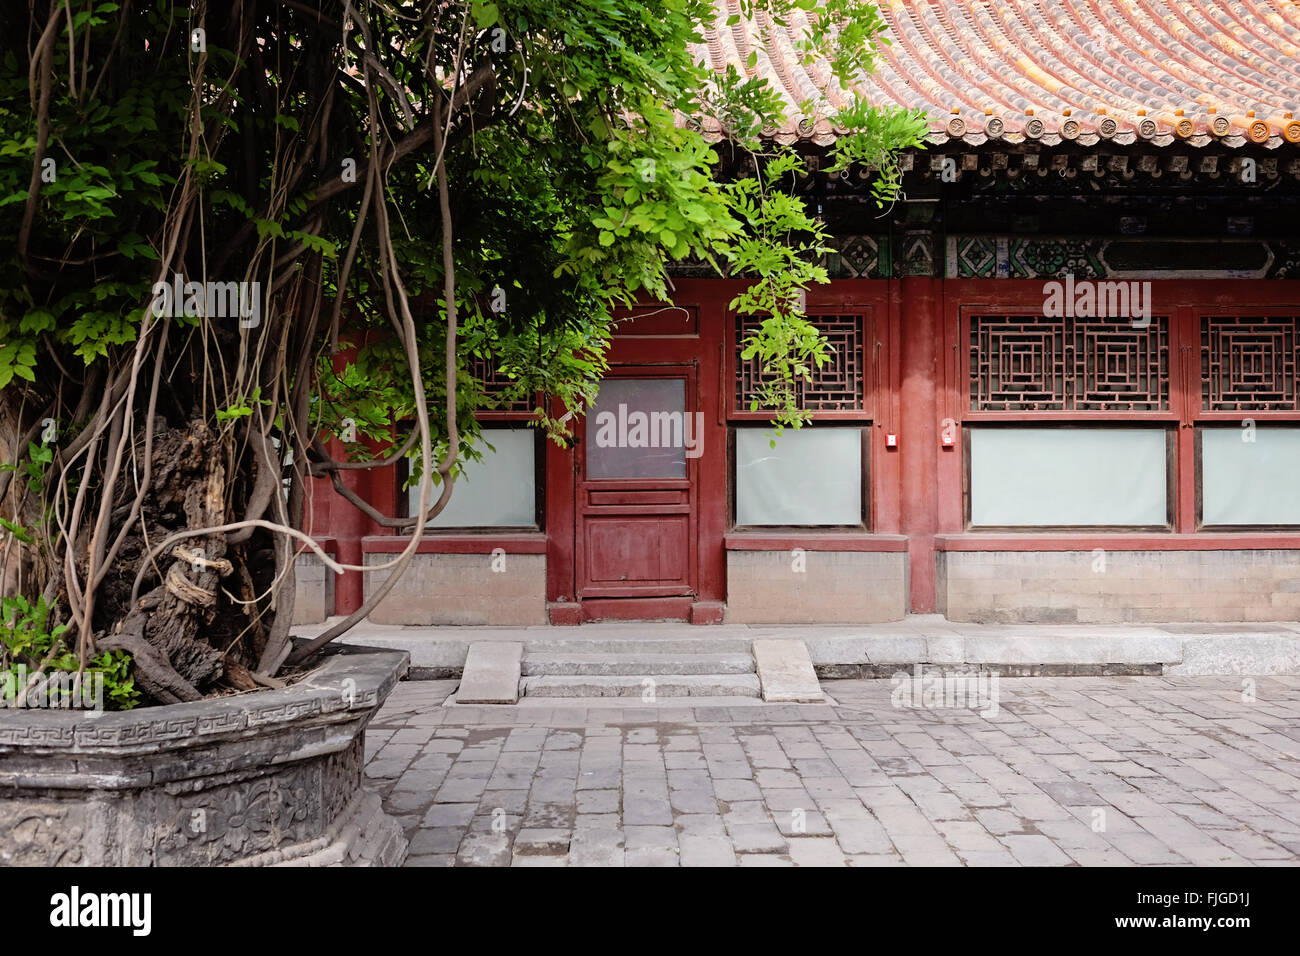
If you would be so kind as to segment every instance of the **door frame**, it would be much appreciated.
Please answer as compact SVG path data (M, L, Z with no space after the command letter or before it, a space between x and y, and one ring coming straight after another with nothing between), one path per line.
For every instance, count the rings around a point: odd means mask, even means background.
M676 619L698 624L721 623L725 604L726 559L724 545L727 494L725 413L722 398L724 317L728 303L746 284L732 280L674 278L673 304L649 303L618 315L647 316L649 321L619 325L606 358L612 372L639 367L695 365L696 408L703 413L703 455L691 461L695 469L694 531L695 595L648 598L578 598L577 534L578 455L586 452L580 445L549 442L546 455L547 586L547 616L552 625L575 625L599 619ZM668 307L690 313L689 319L678 325L664 321ZM570 411L555 399L551 411L558 418Z
M685 490L687 494L687 560L686 583L682 588L670 585L587 586L590 556L585 533L587 520L600 514L633 516L680 514L680 504L654 503L641 505L629 504L612 504L598 510L584 498L593 489L585 473L590 438L588 417L584 416L574 430L577 441L574 451L575 473L575 545L577 598L581 601L602 599L615 600L643 599L651 602L667 598L694 598L698 591L699 458L685 456L686 478L630 479L598 479L600 490L617 493L639 490L638 486L651 482L664 485L669 490ZM612 364L603 379L648 379L681 380L685 383L683 414L692 414L699 409L698 361L673 363L631 364ZM647 589L666 593L646 593Z

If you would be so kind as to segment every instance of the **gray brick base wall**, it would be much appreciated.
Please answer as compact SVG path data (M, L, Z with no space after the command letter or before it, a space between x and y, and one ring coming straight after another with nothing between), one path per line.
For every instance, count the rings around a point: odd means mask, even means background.
M1235 550L1231 551L1190 551L940 552L937 556L938 610L951 620L978 623L1066 623L1097 624L1179 622L1259 622L1300 620L1300 550Z
M495 558L490 554L417 554L403 576L370 616L370 620L380 624L423 625L443 624L511 626L545 624L546 557L540 554L506 554ZM366 574L365 591L367 596L385 579L386 571ZM367 554L365 564L370 565L382 564L396 556L391 554Z
M296 626L321 623L334 612L334 573L327 568L315 554L306 553L298 556L295 567L295 599L292 623Z
M727 623L770 624L875 623L902 619L907 609L907 554L902 552L862 552L804 551L801 572L798 556L789 551L732 551L727 553Z

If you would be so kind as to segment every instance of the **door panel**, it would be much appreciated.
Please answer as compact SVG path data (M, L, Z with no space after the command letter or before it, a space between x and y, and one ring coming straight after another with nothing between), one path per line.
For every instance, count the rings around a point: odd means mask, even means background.
M639 588L647 586L669 588L673 594L689 585L689 515L603 516L586 523L586 540L590 563L590 584L610 588Z
M689 596L696 593L696 489L701 433L695 366L614 367L602 383L597 402L583 420L576 487L578 598L596 598Z

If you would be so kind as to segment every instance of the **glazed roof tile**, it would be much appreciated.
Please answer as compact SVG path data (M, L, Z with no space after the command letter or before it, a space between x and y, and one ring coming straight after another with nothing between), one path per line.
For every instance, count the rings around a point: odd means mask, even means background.
M1216 141L1233 148L1254 142L1269 147L1300 144L1300 3L1290 0L883 0L879 4L891 44L881 46L874 74L856 79L854 89L873 103L920 109L929 121L931 143L1039 140L1051 146L1068 139L1089 146L1106 139L1122 144L1145 141L1161 147L1181 140L1200 147ZM766 75L787 101L785 122L770 135L787 144L801 139L828 146L837 134L828 118L843 99L824 60L802 65L795 44L808 25L807 14L796 10L780 28L764 14L727 27L728 18L741 13L739 0L716 0L717 19L694 54L720 72L732 63L743 76ZM709 120L703 131L714 139L724 135L717 123ZM800 106L808 100L814 107L811 121ZM746 63L751 49L758 53L753 70Z

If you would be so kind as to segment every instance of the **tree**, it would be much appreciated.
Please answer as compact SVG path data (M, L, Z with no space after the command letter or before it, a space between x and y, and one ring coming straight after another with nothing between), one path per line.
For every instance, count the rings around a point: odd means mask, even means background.
M423 516L445 508L464 457L478 455L474 410L492 400L470 370L472 355L487 358L514 382L511 398L541 392L578 411L595 397L615 304L666 296L669 261L694 256L754 280L735 308L766 317L748 346L771 373L767 401L778 424L799 424L792 383L825 358L825 345L801 313L802 289L824 278L820 226L791 192L800 156L761 138L783 113L780 97L761 77L707 70L689 52L703 24L727 24L705 0L451 1L235 0L224 10L200 0L54 0L29 4L30 20L7 29L0 106L0 203L6 246L0 253L0 428L9 462L0 480L5 531L6 658L49 668L123 670L128 654L136 687L157 703L197 699L217 685L273 685L286 660L297 663L368 613L414 555L424 522L382 516L342 485L341 472L412 456ZM339 571L304 531L304 489L309 478L326 477L359 508L411 537L363 608L289 658L295 553L308 547ZM868 68L884 25L873 6L849 0L745 0L744 13L771 28L798 27L801 56L824 58L839 83ZM898 193L897 150L920 143L922 120L847 97L833 167L872 166L881 202ZM728 179L699 124L711 118L723 126L726 159L747 173ZM347 460L332 459L321 436L354 432ZM536 424L559 438L568 426L543 403Z

